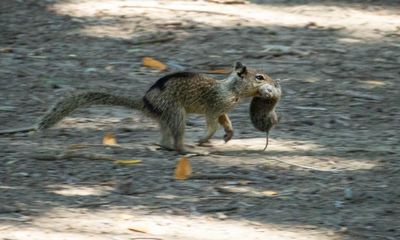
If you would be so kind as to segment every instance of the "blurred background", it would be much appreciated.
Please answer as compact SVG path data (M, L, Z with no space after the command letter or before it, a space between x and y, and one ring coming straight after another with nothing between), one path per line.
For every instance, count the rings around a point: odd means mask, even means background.
M121 94L140 96L161 76L176 71L198 71L222 79L235 61L264 70L273 78L281 80L283 96L277 110L283 119L271 133L267 152L260 152L265 143L264 133L256 131L251 124L248 111L249 98L230 113L235 131L234 140L227 144L222 143L223 130L216 134L210 156L192 156L193 172L205 178L174 182L173 171L178 157L175 153L161 150L155 145L159 137L158 124L138 113L120 107L97 107L82 109L65 119L56 127L38 135L20 133L0 137L0 239L151 239L382 239L389 240L400 239L399 217L400 179L399 147L400 119L400 2L395 0L369 1L354 0L330 1L307 0L277 1L216 0L204 1L62 0L1 0L0 6L0 130L32 125L56 101L69 93L82 90L106 89ZM193 116L189 119L186 137L188 143L194 143L202 134L204 123L202 116ZM105 132L112 132L121 147L104 147L101 143ZM117 164L109 159L133 159L142 161L137 164Z

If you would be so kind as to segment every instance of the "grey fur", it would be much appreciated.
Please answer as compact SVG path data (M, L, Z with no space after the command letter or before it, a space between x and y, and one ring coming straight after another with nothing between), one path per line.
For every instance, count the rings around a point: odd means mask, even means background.
M184 145L183 141L186 124L187 115L193 113L204 114L206 119L207 127L205 135L201 138L200 143L206 143L213 135L221 123L226 133L224 140L229 141L233 134L233 129L227 113L231 110L244 98L256 96L262 94L263 89L269 89L273 83L267 75L259 70L248 68L239 62L234 65L232 73L226 78L222 80L217 80L206 75L194 73L174 74L168 75L160 79L141 97L126 97L106 92L87 92L73 95L65 98L56 104L40 121L36 127L29 129L35 129L39 130L51 127L76 109L82 107L99 104L124 106L141 111L159 122L162 135L161 142L161 146L179 151L184 151ZM254 77L261 74L266 78L262 81Z

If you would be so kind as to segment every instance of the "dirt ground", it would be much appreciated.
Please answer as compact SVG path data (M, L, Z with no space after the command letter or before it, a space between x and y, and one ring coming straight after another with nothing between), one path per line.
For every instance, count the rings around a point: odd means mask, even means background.
M0 129L30 126L59 98L76 90L105 89L123 94L140 95L156 80L168 72L187 70L206 72L228 68L238 59L248 65L264 69L274 78L281 80L284 96L277 110L283 121L272 131L269 148L262 153L265 141L264 133L255 131L248 116L249 100L245 101L230 114L235 130L234 140L224 145L222 140L223 130L218 130L211 148L196 147L212 153L205 156L190 156L195 178L184 181L174 181L173 174L179 154L157 148L159 133L156 123L137 112L122 108L98 106L79 110L51 129L34 135L22 133L0 136L0 239L8 240L37 239L160 239L164 240L277 239L400 239L400 106L400 4L395 1L300 1L254 1L227 5L219 1L33 0L1 0L0 8ZM202 134L204 122L201 116L193 116L189 119L186 137L188 143L194 143ZM142 57L154 57L170 67L167 72L150 69L142 66ZM102 138L107 131L115 134L120 147L101 146ZM138 159L141 163L129 165L116 164L112 159Z

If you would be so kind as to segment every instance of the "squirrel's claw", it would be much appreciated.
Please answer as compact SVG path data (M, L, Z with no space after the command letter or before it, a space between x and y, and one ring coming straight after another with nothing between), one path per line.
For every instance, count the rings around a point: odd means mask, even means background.
M225 142L226 143L232 139L233 135L233 131L231 129L230 131L226 131L226 132L223 138Z

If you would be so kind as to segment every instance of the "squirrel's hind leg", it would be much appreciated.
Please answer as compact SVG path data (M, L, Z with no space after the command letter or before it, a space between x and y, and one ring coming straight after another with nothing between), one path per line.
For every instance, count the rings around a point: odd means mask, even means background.
M172 137L173 143L173 148L178 152L184 152L184 135L186 124L186 113L185 109L175 104L173 106L169 106L169 108L163 111L163 113L160 119L160 125L162 129L161 131L163 135L162 141L168 144Z
M219 125L218 117L215 118L214 116L207 116L206 114L206 122L207 128L206 133L199 141L199 145L202 146L209 146L209 140L215 133L218 129Z
M168 125L166 123L160 122L160 126L161 138L160 143L159 145L163 148L165 148L169 150L174 150L174 147L172 141L172 135Z

